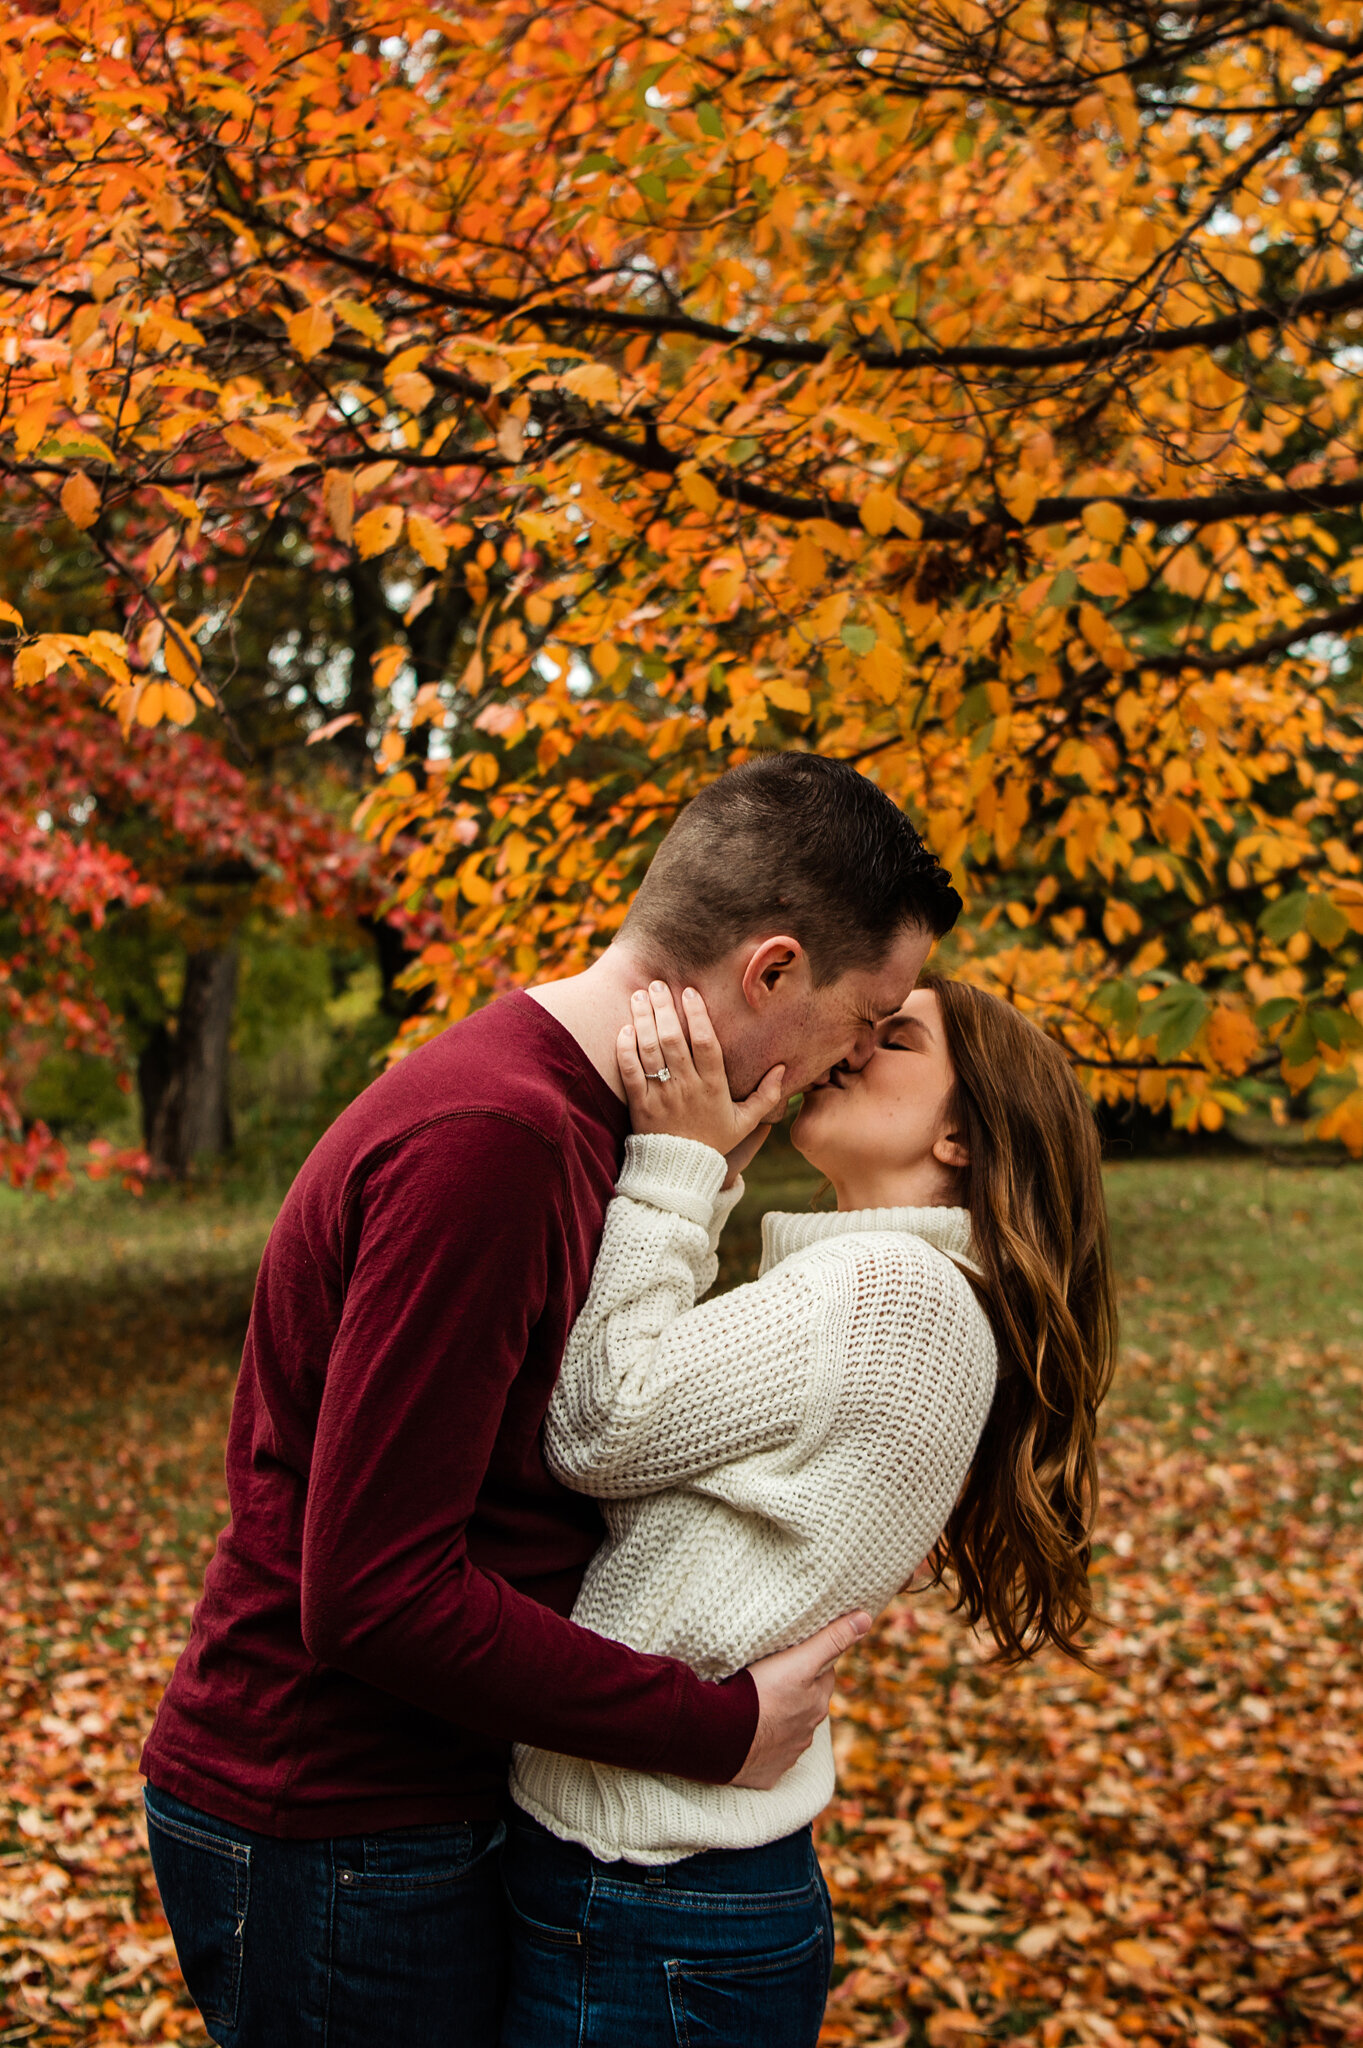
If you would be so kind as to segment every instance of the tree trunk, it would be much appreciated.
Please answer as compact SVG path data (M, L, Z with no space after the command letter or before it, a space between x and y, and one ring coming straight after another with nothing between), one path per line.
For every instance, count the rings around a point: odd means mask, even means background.
M184 1175L198 1158L221 1155L231 1148L232 1132L228 1083L230 1036L239 960L233 947L195 951L187 957L183 995L173 1035L164 1025L158 1026L138 1061L138 1079L142 1105L145 1147L156 1166L178 1177Z

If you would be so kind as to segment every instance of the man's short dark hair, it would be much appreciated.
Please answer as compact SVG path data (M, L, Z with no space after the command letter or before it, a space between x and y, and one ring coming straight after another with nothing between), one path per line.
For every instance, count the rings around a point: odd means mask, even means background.
M682 811L655 855L621 930L642 937L680 973L702 971L746 939L784 931L804 946L816 985L825 985L853 968L876 968L901 930L915 926L939 937L954 925L962 904L948 877L899 807L879 787L848 764L805 753L762 754L718 777Z

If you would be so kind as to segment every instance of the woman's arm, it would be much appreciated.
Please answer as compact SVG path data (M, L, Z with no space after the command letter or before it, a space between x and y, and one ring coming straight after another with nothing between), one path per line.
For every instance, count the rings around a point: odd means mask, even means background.
M625 1165L607 1216L590 1293L571 1334L545 1426L545 1451L552 1470L569 1485L605 1497L645 1494L679 1484L738 1459L789 1441L800 1426L814 1304L803 1284L779 1273L697 1308L715 1275L718 1230L743 1189L722 1190L726 1159L707 1145L663 1133L629 1138Z

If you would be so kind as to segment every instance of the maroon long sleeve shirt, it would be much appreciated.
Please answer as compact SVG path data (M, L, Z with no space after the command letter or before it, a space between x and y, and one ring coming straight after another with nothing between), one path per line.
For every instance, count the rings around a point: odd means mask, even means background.
M593 1502L558 1485L543 1463L539 1433L571 1324L585 1296L627 1129L627 1114L567 1032L530 998L515 993L461 1022L374 1082L318 1142L285 1201L262 1259L227 1445L230 1522L219 1540L191 1628L141 1759L152 1783L220 1818L272 1836L306 1838L493 1816L499 1805L513 1739L622 1766L726 1783L741 1767L757 1724L756 1689L746 1673L715 1686L673 1660L637 1654L566 1619L603 1527Z

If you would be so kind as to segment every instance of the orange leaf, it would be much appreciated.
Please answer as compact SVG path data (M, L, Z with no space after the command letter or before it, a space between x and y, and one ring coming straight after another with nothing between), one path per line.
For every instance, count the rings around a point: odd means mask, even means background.
M287 323L287 331L291 345L304 361L309 361L329 347L334 335L334 324L330 315L323 307L313 305L292 316Z
M83 531L94 524L100 510L100 494L86 473L77 470L66 479L60 495L62 510L73 525Z
M424 514L412 512L407 515L407 538L422 560L438 574L446 567L450 550L450 543L444 532L434 521Z
M370 558L389 550L397 541L402 529L403 515L399 508L392 506L377 506L362 516L355 524L353 534L354 545L361 558Z

